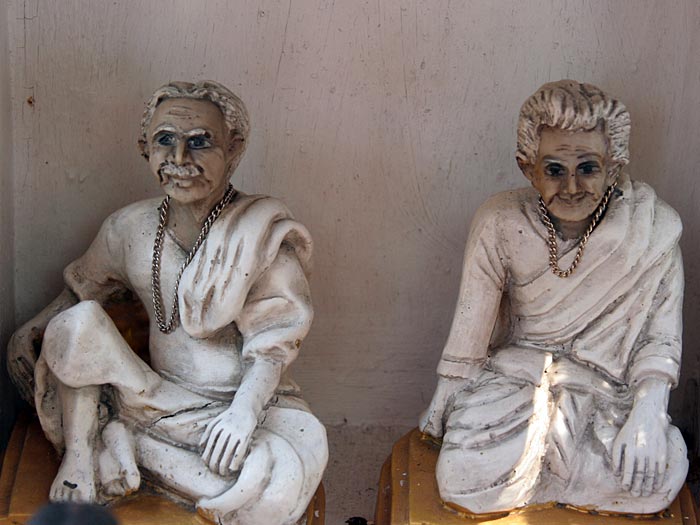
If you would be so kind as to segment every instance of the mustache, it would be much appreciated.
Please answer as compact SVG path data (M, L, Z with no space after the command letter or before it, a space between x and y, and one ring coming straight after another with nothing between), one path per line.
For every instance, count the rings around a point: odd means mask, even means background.
M175 177L185 179L194 178L203 174L204 169L195 164L188 163L183 165L178 165L169 161L164 161L159 166L157 173L160 179L161 184L167 181L171 177Z

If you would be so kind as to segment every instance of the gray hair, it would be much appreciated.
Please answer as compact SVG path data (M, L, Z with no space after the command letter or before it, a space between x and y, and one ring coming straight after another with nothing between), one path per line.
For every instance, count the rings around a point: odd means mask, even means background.
M207 100L215 104L221 111L227 128L229 132L229 140L233 141L235 137L238 141L242 136L244 149L247 144L250 126L248 112L242 100L223 85L214 81L203 81L195 83L174 81L159 87L153 94L146 105L141 122L141 135L138 141L139 151L148 160L147 137L147 132L156 109L160 103L167 99L184 98Z
M624 105L595 86L571 80L561 80L543 85L521 106L518 125L516 158L520 165L532 165L536 162L539 146L541 129L545 126L566 131L589 131L601 128L607 137L608 145L608 157L615 163L614 170L629 163L630 115Z

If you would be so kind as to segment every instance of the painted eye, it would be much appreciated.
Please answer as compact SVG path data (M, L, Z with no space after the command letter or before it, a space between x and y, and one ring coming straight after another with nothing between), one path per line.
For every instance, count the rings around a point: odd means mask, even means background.
M581 174L586 175L592 175L596 174L600 172L600 166L595 162L587 162L583 163L577 167L577 171Z
M159 145L167 147L174 146L176 142L176 138L174 134L170 133L162 133L156 136L156 141Z
M545 173L549 176L554 177L558 177L562 176L566 174L566 168L560 164L556 163L550 163L545 168Z
M190 149L203 149L211 147L211 143L206 136L202 135L198 135L189 138L187 144Z

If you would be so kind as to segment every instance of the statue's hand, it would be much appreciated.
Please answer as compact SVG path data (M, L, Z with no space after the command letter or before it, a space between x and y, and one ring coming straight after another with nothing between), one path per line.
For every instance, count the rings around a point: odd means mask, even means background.
M14 383L18 389L23 399L33 405L34 399L34 370L42 337L42 331L28 324L17 330L8 343L7 358L8 371Z
M201 439L200 446L204 446L202 457L210 470L222 476L228 475L240 469L244 460L247 455L252 435L256 428L258 423L257 417L253 410L244 408L235 408L231 407L209 422Z
M664 480L666 471L668 418L665 411L660 411L655 407L644 404L636 404L632 410L627 420L614 441L612 451L613 468L616 474L620 477L623 488L631 492L633 496L649 496L660 488Z
M433 397L429 406L420 416L419 427L421 431L436 438L441 438L444 433L444 421L446 416L445 411L453 396L465 387L467 380L462 378L449 378L440 376Z

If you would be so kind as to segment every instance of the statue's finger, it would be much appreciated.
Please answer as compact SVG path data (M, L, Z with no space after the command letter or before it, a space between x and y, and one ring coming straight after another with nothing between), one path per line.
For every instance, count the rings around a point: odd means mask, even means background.
M209 421L206 426L203 434L200 440L199 446L202 446L209 438L213 429L220 420L218 416L217 417Z
M665 476L666 468L666 457L663 453L658 459L656 463L656 468L654 480L653 487L654 492L659 491L663 484Z
M656 462L651 460L647 457L646 463L646 467L643 479L641 486L641 496L646 497L652 494L653 490L654 482L657 470L656 467Z
M229 465L229 469L233 472L239 471L245 458L245 448L243 443L239 442L233 454L231 461Z
M207 441L204 453L202 455L204 462L208 464L219 436L222 431L221 427L217 425L215 429L212 432Z
M635 468L632 483L630 489L630 493L635 497L641 496L642 492L642 488L648 467L649 462L648 457L643 458L637 458L635 462Z
M231 465L233 457L240 444L240 440L232 438L229 442L227 446L222 455L221 460L219 464L219 475L224 476L229 475L232 470Z
M625 449L625 445L615 441L612 452L613 471L618 476L622 475L622 470L624 462Z
M625 450L624 457L622 467L622 485L625 490L631 490L633 482L636 465L636 457L629 455Z
M209 463L209 469L213 472L218 472L220 469L220 461L223 454L229 441L231 440L231 436L230 432L226 431L221 433L218 438L215 446L212 453Z

